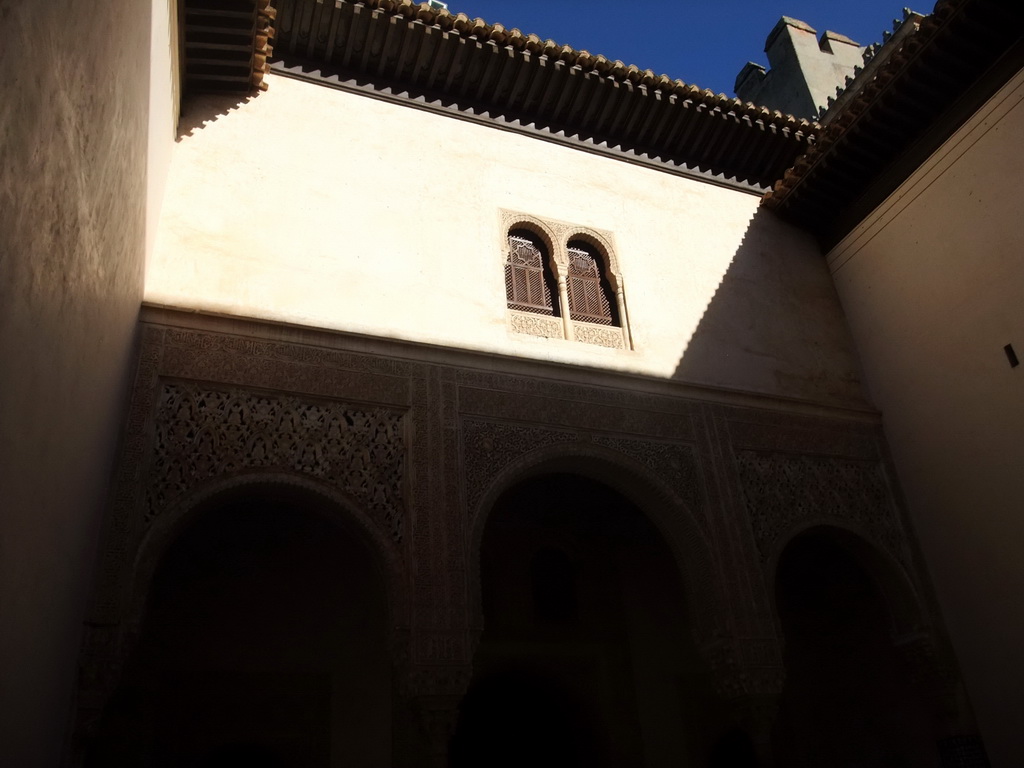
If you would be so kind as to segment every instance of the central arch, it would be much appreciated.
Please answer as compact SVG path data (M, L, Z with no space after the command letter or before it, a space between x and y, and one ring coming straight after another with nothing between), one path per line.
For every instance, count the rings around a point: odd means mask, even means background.
M500 474L483 497L472 522L473 606L481 635L474 663L474 680L462 704L451 754L453 768L478 764L596 765L696 765L706 763L715 738L728 728L727 706L716 694L711 673L694 640L708 637L715 625L712 561L699 525L676 491L612 452L591 445L566 455L563 448L532 452Z
M480 548L487 522L498 499L513 486L535 477L561 473L575 475L603 484L621 495L643 512L667 543L681 575L694 638L700 646L724 636L724 619L719 610L725 603L716 578L717 566L709 543L696 517L703 510L695 510L682 500L682 489L674 489L661 478L630 457L599 445L583 444L550 446L531 451L513 461L493 477L474 507L470 509L469 574L470 604L476 630L481 629Z

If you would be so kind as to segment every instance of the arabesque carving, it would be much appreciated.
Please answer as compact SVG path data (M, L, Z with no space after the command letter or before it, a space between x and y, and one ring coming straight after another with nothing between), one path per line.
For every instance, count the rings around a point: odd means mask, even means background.
M509 310L509 323L512 330L517 333L526 334L539 337L563 339L564 335L563 323L560 318Z
M780 537L807 521L853 523L871 534L872 539L905 566L908 562L906 536L891 498L888 483L880 462L834 457L740 450L737 454L737 464L752 529L762 560L768 559Z
M785 681L785 670L777 641L773 638L724 638L702 646L702 654L711 668L713 681L720 696L727 700L755 697L777 697L782 691Z
M246 469L263 468L298 472L323 480L358 501L395 541L401 541L404 528L403 488L406 457L403 414L384 408L356 407L337 402L308 400L292 396L264 394L240 389L215 389L189 383L164 383L158 397L153 450L145 512L147 524L177 498L202 481Z
M496 423L466 420L463 424L466 498L469 510L475 510L478 502L491 480L516 459L534 449L559 443L573 443L577 439L574 433L516 424Z
M702 499L701 484L698 460L693 446L677 443L671 443L649 440L641 440L596 434L591 441L595 444L610 448L629 457L666 482L679 499L683 501L695 514L697 521L707 535L706 516L698 513L706 507Z
M576 341L614 349L621 349L625 347L622 329L615 326L610 327L578 322L573 322L573 332Z
M463 427L466 499L471 515L493 479L517 460L536 449L565 443L568 453L574 452L568 446L587 444L604 447L629 458L663 480L679 500L691 510L706 535L707 529L698 461L693 447L685 444L585 432L581 433L529 425L470 420L464 420Z

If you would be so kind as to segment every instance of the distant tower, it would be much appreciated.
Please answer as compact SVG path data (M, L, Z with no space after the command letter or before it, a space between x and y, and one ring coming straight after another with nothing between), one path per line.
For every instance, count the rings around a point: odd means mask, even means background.
M783 16L775 26L767 38L765 48L771 68L767 71L759 64L748 62L738 75L733 88L740 99L808 119L817 119L821 108L826 107L828 99L836 97L836 88L845 84L847 77L853 77L855 67L863 66L863 54L865 49L846 36L830 31L824 31L819 41L816 37L816 30L803 21Z

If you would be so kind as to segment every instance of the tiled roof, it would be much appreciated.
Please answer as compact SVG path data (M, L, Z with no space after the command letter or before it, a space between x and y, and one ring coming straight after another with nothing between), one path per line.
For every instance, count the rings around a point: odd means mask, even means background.
M343 77L360 78L420 98L436 96L454 101L458 107L485 109L491 114L529 121L548 130L668 164L679 164L767 188L813 141L819 125L661 75L533 35L408 0L278 0L278 34L276 57L288 66L298 63Z
M1024 66L1021 32L1024 4L1017 0L938 0L931 15L912 19L916 27L893 38L880 64L861 71L824 118L818 139L773 186L763 205L816 233L827 247L835 243L889 194L1011 76Z

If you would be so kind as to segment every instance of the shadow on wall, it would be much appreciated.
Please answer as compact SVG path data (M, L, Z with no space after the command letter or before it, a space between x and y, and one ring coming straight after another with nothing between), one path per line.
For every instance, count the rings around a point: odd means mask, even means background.
M859 369L852 341L824 258L812 237L796 230L765 209L757 209L736 252L679 361L672 378L681 381L843 405L865 406Z
M176 142L180 142L221 118L239 109L256 98L259 93L201 93L186 95L183 99L176 138Z

